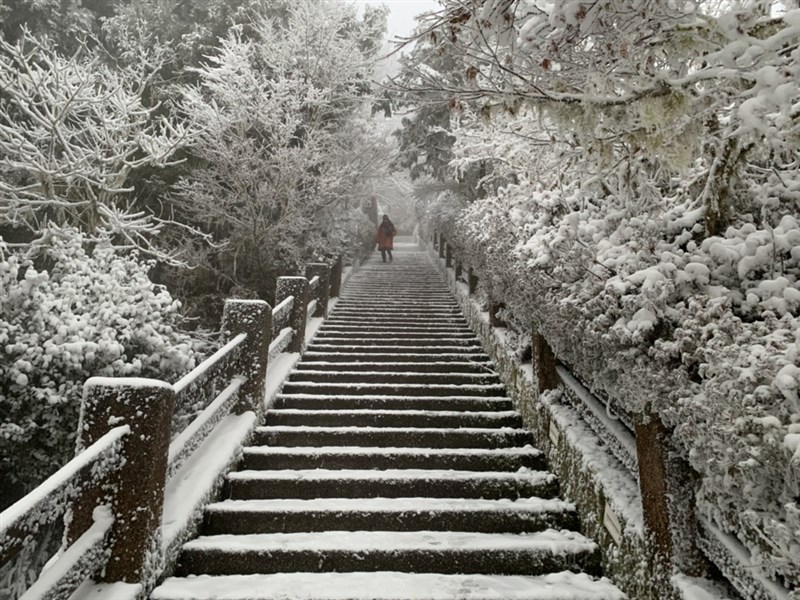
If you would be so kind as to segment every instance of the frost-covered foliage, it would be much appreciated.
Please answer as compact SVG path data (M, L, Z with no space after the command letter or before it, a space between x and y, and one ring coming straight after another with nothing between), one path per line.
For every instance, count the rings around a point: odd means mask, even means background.
M454 173L486 160L494 167L483 183L492 192L466 209L446 229L498 299L503 299L522 322L535 322L560 356L597 392L632 414L654 411L674 428L674 437L702 477L698 509L744 541L763 572L792 586L800 585L800 400L800 223L800 11L766 3L723 3L715 13L705 3L614 0L602 3L487 0L479 2L448 1L434 23L441 52L458 57L462 83L439 91L454 110ZM417 84L429 90L437 85L421 64Z
M360 242L368 230L357 193L363 182L381 174L375 163L383 150L370 143L371 126L362 112L367 109L363 96L366 91L373 32L370 25L356 19L354 6L306 1L293 3L284 20L258 14L245 29L234 28L203 66L194 70L199 85L181 87L182 107L189 119L203 128L190 150L202 164L179 182L176 201L183 216L212 233L223 245L211 262L225 281L251 288L268 298L275 274L301 270L301 263L315 253L334 255Z
M117 236L118 245L151 249L151 239L160 227L142 213L128 210L131 189L129 179L133 170L147 166L165 166L186 138L186 130L183 121L158 115L159 106L147 106L143 96L147 84L146 71L139 65L126 70L118 70L105 65L97 54L84 47L69 56L62 55L50 41L24 32L16 43L0 40L0 191L5 198L0 213L3 225L38 231L48 222L77 227L101 237Z
M53 229L25 252L12 250L0 239L0 430L0 469L6 495L18 486L30 488L72 458L83 384L91 376L147 376L167 380L176 379L194 366L195 344L189 336L179 330L181 319L179 305L162 286L153 285L146 274L152 263L138 259L135 254L122 255L105 243L88 250L85 238L75 230Z

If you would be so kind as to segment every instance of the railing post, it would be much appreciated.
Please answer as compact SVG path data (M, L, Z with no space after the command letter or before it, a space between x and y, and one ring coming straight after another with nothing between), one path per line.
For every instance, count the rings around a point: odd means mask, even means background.
M279 277L277 281L276 296L276 305L292 295L294 300L289 319L289 323L294 332L291 342L287 348L289 352L302 352L305 338L307 319L307 311L309 299L309 281L304 277Z
M77 452L84 450L115 426L128 425L131 432L125 436L122 447L123 464L107 482L108 487L97 485L87 489L74 503L67 523L66 542L70 545L93 523L92 514L97 506L109 501L114 519L110 539L110 556L101 581L110 582L142 583L148 592L154 586L156 576L162 571L164 559L161 540L161 525L172 415L174 410L175 394L172 385L158 380L92 377L85 384L78 431Z
M306 278L310 280L315 276L319 276L319 284L317 298L317 306L313 316L318 317L327 318L330 284L330 277L331 269L326 263L309 263L306 267Z
M446 258L446 262L445 264L446 268L451 268L453 265L453 254L452 245L448 243L446 246L446 253L445 251Z
M469 294L474 295L477 289L478 283L478 277L474 273L473 267L470 266L468 269L468 280Z
M340 254L331 269L330 282L330 289L329 296L332 298L338 298L341 291L341 287L343 268L343 258Z
M532 337L533 369L537 376L538 394L557 388L559 384L559 380L556 368L556 359L554 353L545 338L534 327Z
M240 350L238 365L241 374L247 378L240 391L240 398L233 411L236 415L248 411L254 411L259 416L262 410L269 350L272 327L272 309L266 301L258 300L227 299L224 305L222 323L222 329L230 339L241 333L246 333L247 337Z
M668 435L666 429L658 416L647 412L637 416L635 427L636 445L639 476L639 482L644 520L646 526L652 534L658 559L667 565L671 562L673 545L670 529L670 515L668 503L668 485L666 444Z

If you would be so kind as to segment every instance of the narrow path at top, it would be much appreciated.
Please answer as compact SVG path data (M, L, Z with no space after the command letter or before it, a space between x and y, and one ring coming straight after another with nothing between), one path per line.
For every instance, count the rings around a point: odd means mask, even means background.
M612 583L599 577L598 545L580 534L574 507L558 498L558 480L546 470L543 454L535 448L490 362L427 254L399 243L392 263L383 263L376 254L351 278L341 298L291 376L227 484L226 500L207 506L202 535L184 546L177 573L152 593L153 600L264 599L468 599L609 600L625 597Z

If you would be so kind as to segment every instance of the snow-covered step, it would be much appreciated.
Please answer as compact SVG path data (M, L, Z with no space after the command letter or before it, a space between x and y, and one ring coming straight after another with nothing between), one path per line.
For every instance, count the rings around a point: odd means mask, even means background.
M510 398L504 397L423 396L413 397L402 395L346 395L294 394L282 393L277 395L273 405L275 409L291 408L306 409L382 409L395 410L402 409L419 410L504 411L513 409L513 403Z
M361 384L325 382L326 383L288 381L283 387L283 393L302 393L339 395L343 394L354 395L387 395L385 394L416 396L447 396L451 395L470 396L505 396L504 387L500 384L441 384L369 383Z
M565 570L580 570L594 574L599 570L598 546L577 532L552 530L523 534L424 531L410 532L359 531L355 532L328 531L324 532L202 536L185 544L178 566L178 573L182 575L197 574L219 575L257 573L342 571L399 569L414 572L432 572L453 574L478 573L532 575Z
M533 434L525 429L505 428L496 429L476 428L416 428L394 427L318 427L264 426L256 429L253 438L254 445L295 446L357 446L455 448L492 448L522 446L533 443Z
M431 323L423 324L386 324L376 323L368 324L358 323L354 324L350 323L332 323L326 322L320 327L320 332L381 332L385 331L408 332L413 332L426 331L438 334L448 334L454 332L475 334L465 324L457 323L453 323L435 324Z
M348 324L357 323L361 325L379 324L390 325L425 326L425 324L438 325L449 325L456 324L460 326L465 324L464 317L458 313L449 313L445 315L433 315L425 316L421 315L413 316L409 316L402 311L388 315L376 316L370 313L360 312L356 311L351 315L347 316L335 310L325 322L329 325Z
M274 409L267 414L267 423L273 426L303 426L362 427L366 426L379 427L468 427L479 428L522 427L522 422L518 412L512 411L499 412L493 411L448 411L369 409L332 410Z
M460 352L438 353L434 352L420 353L406 352L399 356L397 352L379 352L371 348L369 352L339 351L323 351L309 350L304 355L304 361L351 362L399 362L432 363L455 362L459 363L468 362L479 364L487 364L491 362L488 356L481 350L472 351L468 353Z
M418 469L486 471L517 471L521 468L536 470L546 470L546 465L543 452L530 446L502 448L449 448L330 446L251 446L244 449L240 468L244 470L269 469L277 470L292 469Z
M333 353L337 352L366 354L372 352L380 354L392 353L396 356L402 354L432 354L439 355L454 354L467 355L472 354L484 357L486 352L478 345L451 344L447 339L427 345L391 345L387 344L357 345L319 343L312 340L307 349L312 352L324 352Z
M169 579L153 593L153 600L380 599L410 600L437 599L624 600L624 595L607 580L594 578L599 570L598 546L579 534L575 508L558 498L558 479L547 471L543 453L532 447L533 433L519 428L520 419L492 367L431 260L412 245L398 244L393 265L371 258L352 278L266 415L266 426L258 427L236 470L227 477L224 500L206 507L201 537L185 545L177 571L190 577Z
M355 336L357 335L339 337L323 336L317 335L311 345L318 347L324 345L358 348L366 346L428 346L445 344L450 347L458 347L462 346L480 348L480 343L474 335L466 338L446 336L428 336L416 338L382 336L383 337Z
M479 373L483 374L495 373L486 363L461 361L437 361L429 360L425 362L378 362L365 360L360 362L348 361L303 360L295 368L299 372L324 370L328 372L367 371L377 371L383 373L400 373L412 371L416 373Z
M319 341L323 340L340 339L352 340L397 339L423 339L440 338L445 337L450 340L463 339L468 339L473 340L477 339L474 333L470 331L466 332L449 332L445 333L427 330L411 331L399 331L395 330L391 331L333 331L325 329L318 332L315 339Z
M532 498L491 500L482 499L414 497L398 498L336 498L259 500L229 500L209 505L206 510L203 531L207 535L317 531L367 531L371 530L398 531L428 530L433 531L471 531L489 533L524 533L553 529L576 529L578 524L574 506L559 499Z
M445 373L437 372L418 372L409 370L396 372L376 371L361 369L352 371L336 370L318 370L300 369L292 371L290 382L295 383L307 382L345 384L350 383L360 385L368 383L387 384L397 383L423 385L429 384L444 385L482 385L499 384L500 380L496 372L449 372Z
M300 573L216 576L200 575L187 579L173 577L166 580L150 597L154 600L430 600L626 600L626 596L606 578L598 579L587 574L565 571L536 576L520 576L408 573L391 572Z
M516 472L486 472L428 469L396 469L376 470L346 469L300 469L296 470L247 470L234 472L229 475L227 483L231 498L238 499L269 498L388 497L394 498L414 496L493 499L530 497L553 498L558 494L558 481L552 473L522 469Z

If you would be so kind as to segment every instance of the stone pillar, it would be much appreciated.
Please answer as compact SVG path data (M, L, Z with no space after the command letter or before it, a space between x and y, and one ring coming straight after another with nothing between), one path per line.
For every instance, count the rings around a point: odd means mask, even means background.
M645 524L652 535L658 560L669 566L672 556L672 543L668 499L667 470L667 431L658 416L646 413L637 416L635 425L636 445L639 475L639 483Z
M432 247L435 249L439 248L438 247L439 239L438 232L434 230L434 231L432 235Z
M330 283L330 292L329 294L331 298L335 297L339 297L341 290L343 267L343 257L339 255L331 270Z
M277 281L276 296L276 305L290 296L295 297L289 319L289 325L294 331L293 338L287 349L291 352L302 352L304 344L307 320L307 311L309 300L309 281L304 277L279 277Z
M258 415L262 413L269 348L272 330L272 309L266 301L258 300L227 299L224 305L222 323L222 329L225 333L226 339L230 339L241 333L246 333L247 337L240 349L237 365L238 373L247 378L240 390L239 401L232 412L239 414L248 411L254 411Z
M537 376L538 388L539 394L557 388L559 384L559 380L556 368L556 358L551 348L545 338L534 327L532 338L533 369Z
M447 244L445 237L442 235L440 235L439 238L438 255L440 259L445 257L445 253Z
M452 246L451 244L447 244L446 251L445 256L446 254L446 268L451 268L453 265L453 253Z
M310 281L314 276L319 276L319 283L318 292L316 297L317 301L317 306L313 317L327 318L330 288L330 275L331 269L326 263L309 263L306 267L306 278Z
M454 272L456 281L460 280L463 270L463 266L461 262L462 261L457 260L455 261Z
M104 574L97 574L103 582L143 583L147 591L153 587L157 575L163 568L162 534L161 525L172 416L175 402L175 395L172 385L158 380L92 377L85 384L80 416L76 453L81 452L115 427L125 425L130 426L130 433L124 437L121 451L124 462L104 485L96 484L86 489L73 504L65 536L67 544L72 544L92 525L94 508L109 502L114 519L110 539L110 556Z

